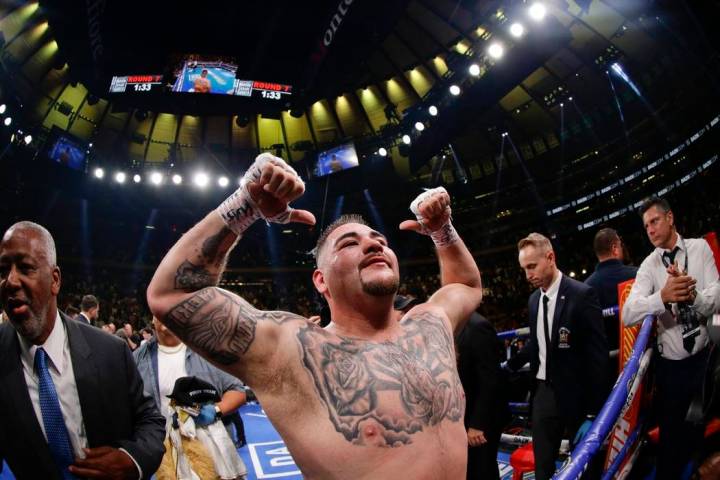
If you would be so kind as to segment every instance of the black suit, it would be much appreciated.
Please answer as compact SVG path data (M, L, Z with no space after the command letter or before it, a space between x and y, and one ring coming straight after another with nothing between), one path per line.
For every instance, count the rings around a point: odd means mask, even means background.
M499 473L497 461L497 454L500 437L503 428L510 419L507 394L507 383L504 373L500 368L500 352L502 345L492 324L478 313L473 313L464 328L457 337L458 361L458 371L466 396L465 427L482 431L488 443L478 447L469 447L467 479L480 479L484 480L499 479Z
M552 324L551 342L545 382L537 381L533 409L533 433L536 468L536 479L549 478L555 470L554 464L563 434L572 436L587 415L597 413L605 401L604 394L608 360L608 352L601 311L595 292L591 287L563 275L559 287ZM523 350L507 362L514 371L529 361L534 379L538 371L540 361L537 334L537 317L541 292L538 288L529 298L530 337Z
M92 325L92 322L90 321L88 317L87 317L82 313L80 313L73 318L73 319L89 325Z
M164 453L165 420L158 411L152 398L143 395L143 384L127 345L119 339L99 329L72 320L60 314L66 329L85 430L89 447L110 446L127 450L140 466L145 477L149 478L157 469ZM10 323L0 324L0 441L0 463L4 457L17 478L61 479L59 471L56 467L29 397L20 356L20 344L15 330Z
M601 262L597 264L595 272L586 279L585 283L594 288L598 296L599 302L601 309L609 308L618 305L618 297L617 286L621 283L636 277L637 271L637 267L625 265L619 260L615 259L609 259ZM604 318L606 335L609 349L613 350L618 348L619 340L619 321L618 316Z

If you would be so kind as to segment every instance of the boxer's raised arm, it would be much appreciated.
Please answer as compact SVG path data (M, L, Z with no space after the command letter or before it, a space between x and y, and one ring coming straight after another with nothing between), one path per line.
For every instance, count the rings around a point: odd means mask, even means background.
M227 370L235 371L240 358L262 357L266 351L271 353L277 326L290 319L300 319L295 315L283 312L264 312L257 310L239 296L217 287L229 254L244 231L258 218L280 223L297 222L313 224L315 219L310 212L290 208L289 203L304 193L304 185L295 172L280 159L264 154L258 158L245 175L241 187L212 212L180 238L161 262L148 288L148 304L154 315L187 344L207 358Z

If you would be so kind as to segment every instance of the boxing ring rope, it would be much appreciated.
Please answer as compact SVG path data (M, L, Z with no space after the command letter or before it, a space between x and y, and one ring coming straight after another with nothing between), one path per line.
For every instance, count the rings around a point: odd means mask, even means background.
M652 328L654 320L653 316L648 315L643 322L631 355L607 400L584 439L576 446L570 457L570 461L566 464L553 476L553 480L571 480L580 478L592 458L598 451L624 409L631 403L627 400L637 391L637 387L642 380L642 363L646 368L649 363L650 354L645 351Z

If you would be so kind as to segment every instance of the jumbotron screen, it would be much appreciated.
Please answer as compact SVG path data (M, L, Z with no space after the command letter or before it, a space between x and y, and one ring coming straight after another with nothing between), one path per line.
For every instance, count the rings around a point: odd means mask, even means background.
M350 142L319 153L315 173L317 177L323 176L356 167L359 165L357 152L355 148L354 143Z
M182 67L176 73L176 80L172 90L175 92L204 93L233 95L235 88L235 79L237 68L236 64L220 58L216 59L204 58L192 55L186 58L182 63Z

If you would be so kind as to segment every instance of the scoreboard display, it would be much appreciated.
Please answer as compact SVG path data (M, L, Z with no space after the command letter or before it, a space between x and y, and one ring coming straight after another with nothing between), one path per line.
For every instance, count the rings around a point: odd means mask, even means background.
M234 95L239 96L262 99L273 100L280 100L284 97L290 97L293 88L289 85L285 85L276 83L248 80L235 80L234 91Z
M109 93L145 92L156 91L162 90L162 75L131 75L129 76L113 76L111 82Z
M244 97L257 100L274 102L286 99L292 95L292 86L278 83L250 80L246 80L234 79L231 90L225 92L237 97ZM161 92L166 91L163 84L163 75L130 75L128 76L113 76L111 82L109 93L116 94L138 93Z

